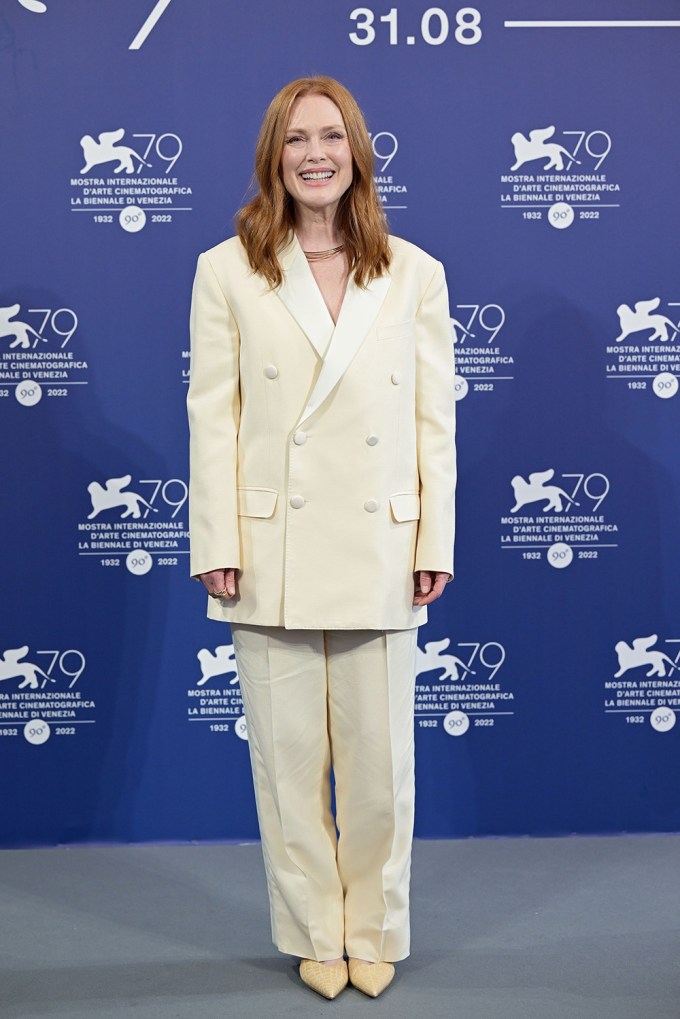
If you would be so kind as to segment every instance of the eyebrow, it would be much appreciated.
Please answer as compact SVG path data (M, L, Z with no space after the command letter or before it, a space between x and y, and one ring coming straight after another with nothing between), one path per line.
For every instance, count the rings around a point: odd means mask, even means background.
M344 125L336 124L321 127L321 131L325 131L333 129L337 129L344 130ZM308 133L302 128L288 128L285 133Z

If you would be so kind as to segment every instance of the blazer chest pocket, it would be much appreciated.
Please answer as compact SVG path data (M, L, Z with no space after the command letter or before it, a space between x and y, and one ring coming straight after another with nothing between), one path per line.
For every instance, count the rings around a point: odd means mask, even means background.
M400 522L419 519L420 515L420 495L416 492L403 492L391 495L389 499L393 518L396 522Z
M238 513L243 516L268 518L273 515L279 493L275 490L263 488L244 488L237 488L238 508Z
M415 320L411 319L406 321L389 325L384 325L377 328L377 338L379 341L405 338L414 336L415 326Z

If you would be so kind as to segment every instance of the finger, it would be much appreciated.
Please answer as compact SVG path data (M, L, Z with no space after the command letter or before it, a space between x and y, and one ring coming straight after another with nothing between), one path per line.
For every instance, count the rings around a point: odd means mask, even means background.
M211 594L215 595L224 589L224 578L225 570L217 570L211 572L209 590Z
M217 597L225 593L225 569L211 571L205 575L205 586L210 596Z
M414 574L414 593L413 604L420 604L420 600L422 597L422 571L416 571Z
M420 584L415 593L413 604L418 605L424 605L429 604L441 596L443 592L446 582L446 574L436 574L434 585L431 590L427 590L431 581L431 573L428 571L419 571Z

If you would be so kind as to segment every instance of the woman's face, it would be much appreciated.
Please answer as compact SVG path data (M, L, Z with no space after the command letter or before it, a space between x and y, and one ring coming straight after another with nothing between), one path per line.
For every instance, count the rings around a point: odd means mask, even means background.
M352 183L353 160L341 111L328 97L316 95L308 95L299 98L294 102L285 136L281 167L284 186L295 202L315 211L336 207L341 197Z

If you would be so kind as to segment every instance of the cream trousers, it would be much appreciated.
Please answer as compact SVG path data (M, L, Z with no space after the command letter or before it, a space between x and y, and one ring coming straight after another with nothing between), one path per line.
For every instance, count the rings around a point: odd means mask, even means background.
M396 961L408 957L410 944L409 891L414 812L414 697L417 630L300 630L232 623L231 629L245 713L269 899L273 942L281 952L320 961L347 955L372 961ZM335 819L331 807L330 764L335 778Z

